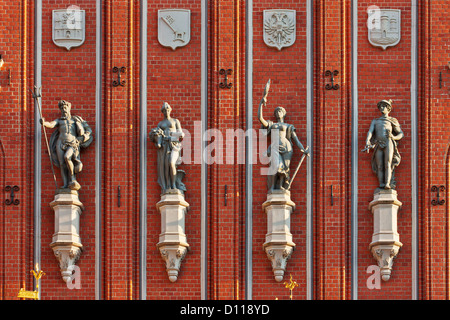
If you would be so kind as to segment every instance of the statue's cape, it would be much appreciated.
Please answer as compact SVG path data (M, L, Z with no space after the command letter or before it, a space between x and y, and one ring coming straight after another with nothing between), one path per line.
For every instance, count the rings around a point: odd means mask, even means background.
M59 130L54 130L50 138L49 145L50 148L52 161L55 166L60 167L59 161L58 161L56 149L58 144L59 132ZM92 130L86 121L85 121L79 116L72 116L72 119L77 122L81 123L81 124L85 131L89 133L89 137L87 140L80 144L81 149L82 148L86 148L92 143L93 139ZM79 152L76 157L79 161Z

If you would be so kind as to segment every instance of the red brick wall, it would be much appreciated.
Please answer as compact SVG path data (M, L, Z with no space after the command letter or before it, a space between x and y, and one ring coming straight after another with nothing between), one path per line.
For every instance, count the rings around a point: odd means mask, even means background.
M139 230L138 220L139 168L138 162L139 154L138 146L139 130L138 81L139 47L137 42L139 38L139 5L133 1L106 1L103 6L104 40L103 101L102 126L103 138L102 169L102 270L104 277L102 281L103 291L102 295L104 299L138 299L138 278L139 274L137 268L139 256L138 248ZM121 76L126 82L124 86L112 87L112 81L117 79L117 73L112 72L113 67L126 67L126 74ZM119 185L121 189L121 205L118 204L118 189Z
M419 6L419 76L420 85L419 90L419 163L421 168L419 179L419 262L419 299L449 299L449 230L449 203L448 199L449 181L449 137L448 121L449 89L450 71L447 63L450 59L448 50L449 36L449 25L446 13L449 9L449 2L421 2ZM446 201L445 205L432 206L431 201L437 199L436 193L431 191L431 187L443 185L447 189L440 193L440 199ZM439 77L442 72L442 82L440 86Z
M33 285L32 278L29 272L33 267L33 235L33 168L34 110L28 90L33 84L33 5L26 1L0 1L0 27L2 31L0 38L0 51L6 64L0 70L0 187L2 191L0 227L0 299L14 299L21 287L31 291ZM21 189L15 193L15 199L19 200L19 205L6 205L5 200L10 200L10 194L3 188L16 185ZM8 78L9 70L11 70L11 79L10 84Z
M254 39L253 66L254 70L253 97L253 128L259 131L261 124L257 117L257 112L267 80L271 79L271 85L267 100L267 107L263 108L263 115L266 120L276 121L273 115L275 107L280 106L285 107L287 114L284 122L294 125L299 139L305 147L307 146L306 135L306 2L298 2L284 1L280 2L274 7L272 3L267 1L254 1L253 16ZM267 231L267 216L261 207L267 198L267 176L261 174L261 168L268 166L262 164L259 155L266 152L266 148L262 148L260 143L254 143L258 150L258 159L253 159L258 162L253 169L253 299L289 299L289 292L282 283L289 280L290 274L299 285L294 294L295 299L306 299L306 160L303 164L296 177L291 190L291 199L297 205L291 217L291 230L296 247L288 261L284 279L279 283L275 281L271 263L263 248ZM294 44L281 50L266 45L263 40L263 12L267 9L283 9L296 10L296 39ZM294 145L294 154L290 168L292 177L301 157L301 151Z
M211 137L211 148L218 147L214 152L207 152L213 157L223 160L223 164L214 163L209 166L208 171L208 274L208 299L243 299L245 286L244 277L244 220L245 216L244 203L244 165L230 164L225 160L226 154L226 130L244 129L245 115L244 57L245 47L244 26L245 12L245 3L238 1L209 1L208 6L208 13L210 21L208 42L208 129L215 129L220 131L223 138L221 143L218 136ZM218 73L220 69L232 69L232 75L228 78L232 85L231 89L223 89L219 87L219 83L224 81L224 77ZM228 199L225 207L225 185L227 186ZM232 162L236 163L237 151Z
M52 42L52 10L67 8L74 3L70 1L60 1L57 5L52 1L43 0L42 5L42 111L46 121L51 121L60 117L60 112L58 108L58 101L62 99L72 103L72 115L78 115L88 122L94 133L96 128L95 117L95 19L96 5L91 1L80 1L76 4L86 12L86 40L82 46L68 51L64 48L58 47ZM82 187L79 193L80 200L87 209L81 213L80 234L84 250L78 263L81 273L81 290L69 290L61 278L59 265L50 246L54 232L54 212L48 204L54 200L55 186L45 140L43 132L42 136L41 161L42 165L41 230L41 268L46 274L41 281L41 299L95 299L94 269L95 263L95 228L95 197L91 196L95 194L95 148L94 143L87 149L81 151L81 160L83 164L83 171L76 177ZM59 168L54 167L58 187L63 186ZM53 130L46 129L48 139Z
M351 299L351 210L351 9L349 1L326 2L314 1L314 108L313 183L314 299ZM103 299L139 299L139 2L129 1L105 1L102 8L103 18L102 188L102 236L101 290ZM245 290L244 264L245 214L245 166L236 164L237 152L232 165L226 162L226 130L245 129L245 3L238 1L209 1L208 6L209 24L208 53L208 128L220 130L224 140L215 154L225 162L208 166L208 227L207 298L212 299L243 299ZM391 115L399 120L405 135L398 145L403 160L396 171L399 199L403 204L398 217L398 230L403 247L394 263L391 279L381 284L381 290L368 290L366 268L377 263L369 250L373 229L373 218L368 208L378 181L371 170L370 155L359 153L358 182L358 289L358 299L410 299L412 294L411 103L411 1L382 1L377 6L402 10L402 38L399 44L384 51L371 45L367 38L367 7L374 3L358 0L358 150L362 149L371 120L380 116L375 104L382 99L393 99L394 107ZM19 206L2 205L0 222L0 299L15 299L20 288L32 289L33 248L34 144L34 106L29 90L34 83L34 6L29 1L0 1L0 51L7 63L0 72L0 187L19 185ZM448 20L446 16L450 5L443 2L419 3L419 299L449 299L449 169L448 90L450 85ZM201 120L201 4L200 0L179 2L176 7L191 10L191 40L188 46L174 50L160 46L157 39L157 10L169 8L166 2L148 1L148 78L147 95L148 133L162 118L160 107L165 100L173 107L172 114L192 136L190 145L194 146L195 121ZM278 51L263 44L263 10L273 8L273 4L262 0L254 0L253 85L253 129L261 128L255 114L268 78L272 83L264 116L271 121L274 108L279 105L287 109L286 122L293 124L302 143L306 146L306 3L278 2L276 8L296 9L297 29L295 45ZM72 113L84 117L95 131L95 124L96 6L94 1L82 0L76 4L86 11L86 43L68 52L52 43L52 10L67 8L72 2L43 0L43 40L42 99L44 116L48 121L60 117L56 101L64 99L72 102ZM197 149L191 150L191 162L180 166L186 173L186 200L191 206L186 218L186 235L191 248L182 263L178 279L174 284L169 281L156 244L161 230L160 215L156 208L160 192L156 171L156 147L148 140L147 185L147 299L200 299L201 179L200 165L195 160ZM46 273L41 282L42 299L95 299L95 148L93 144L80 155L85 168L78 178L81 185L80 199L87 209L82 213L80 230L84 251L77 265L81 268L82 290L69 290L61 278L58 263L49 245L54 231L54 214L49 205L54 195L54 183L43 135L42 144L42 220L41 267ZM258 158L253 170L253 299L289 299L289 292L283 284L291 274L299 286L294 292L294 299L306 299L306 163L301 167L292 189L292 199L297 205L291 219L291 230L296 248L288 262L284 281L277 284L263 247L267 230L267 218L261 206L266 199L266 177L259 173L263 166ZM431 185L446 185L444 206L431 206L431 200L437 196L430 191ZM125 87L112 88L111 84L117 75L112 73L113 66L126 66ZM338 70L338 90L324 90L328 81L325 70ZM233 70L230 89L219 89L221 68ZM295 147L292 171L300 158L300 151ZM118 185L122 194L120 208L117 195ZM8 69L12 71L12 83L8 85ZM54 168L60 185L60 170ZM439 88L439 72L444 80ZM335 199L331 205L331 185ZM5 191L2 203L10 195ZM225 207L225 185L228 195Z
M195 123L201 120L201 1L182 1L173 6L169 6L165 1L148 1L148 53L147 57L148 75L147 95L148 131L156 127L163 118L161 107L166 100L172 107L171 116L179 120L182 127L190 136L186 135L183 143L185 147L190 141L192 149L195 145ZM200 278L200 245L201 179L200 164L196 159L198 150L185 150L190 153L183 156L187 163L182 163L178 168L187 172L184 180L187 190L185 197L190 206L185 218L185 231L190 249L182 262L178 279L173 284L169 281L165 268L165 263L156 247L161 231L161 216L155 205L160 199L161 188L157 182L157 150L152 142L148 139L147 168L147 196L148 208L147 220L147 299L201 299ZM176 50L160 45L158 41L158 10L174 8L189 9L191 13L191 38L189 44Z
M350 299L351 279L351 267L350 263L351 251L350 231L351 167L351 93L351 75L350 71L351 63L351 11L350 2L346 1L332 2L321 1L314 3L314 112L314 124L313 193L314 205L313 209L314 273L314 299ZM338 73L334 78L334 83L339 85L338 90L327 90L326 85L331 83L330 77L325 75L327 70L333 72L337 69Z
M411 238L412 234L411 215L411 95L410 91L411 67L411 1L381 1L376 4L382 9L401 9L401 41L397 46L387 48L384 52L381 48L372 46L368 41L367 32L367 8L374 3L367 1L358 1L358 95L359 129L358 136L360 151L364 148L365 140L371 121L380 115L376 105L381 99L393 99L393 107L390 116L397 118L405 135L398 145L402 159L400 165L396 169L396 174L398 198L403 204L398 215L398 230L403 246L394 262L390 281L382 281L380 290L369 290L366 285L366 281L369 275L365 272L368 266L377 264L369 249L373 231L373 217L368 208L368 204L373 198L373 193L378 184L377 178L371 170L371 154L360 153L359 157L358 184L358 281L358 299L410 299L412 290L411 273Z

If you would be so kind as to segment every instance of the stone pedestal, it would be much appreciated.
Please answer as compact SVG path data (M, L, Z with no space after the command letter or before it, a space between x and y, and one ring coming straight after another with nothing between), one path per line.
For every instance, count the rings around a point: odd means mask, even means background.
M263 246L268 258L271 262L274 275L276 282L282 282L286 268L287 262L293 252L295 245L292 240L292 235L290 232L290 216L295 208L295 203L290 200L290 191L280 190L276 190L267 195L267 199L262 206L267 215L267 229L266 240Z
M161 200L156 205L161 214L161 232L157 246L166 264L166 270L170 281L174 282L177 280L181 265L181 263L185 256L189 248L185 232L185 216L189 208L189 204L185 201L184 196L179 190L170 190L161 196Z
M70 189L58 189L55 195L54 201L49 204L55 212L55 229L50 246L53 250L54 254L60 265L61 274L63 281L67 283L71 278L73 267L76 264L80 257L82 252L82 245L79 233L81 212L85 209L78 197L78 192Z
M402 245L399 239L399 235L397 231L397 217L398 211L402 204L397 198L397 192L392 189L377 189L374 194L374 199L369 205L369 209L372 212L374 220L374 231L371 242L369 247L380 268L381 276L384 281L388 281L390 279L394 257L395 259Z

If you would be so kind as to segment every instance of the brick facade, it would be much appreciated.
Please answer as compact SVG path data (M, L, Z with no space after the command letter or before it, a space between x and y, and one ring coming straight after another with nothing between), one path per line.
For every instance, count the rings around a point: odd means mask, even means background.
M292 187L292 200L297 204L291 219L291 230L296 247L287 265L285 280L291 275L299 285L294 294L295 299L350 300L357 291L357 299L411 299L417 290L417 299L449 299L449 293L449 147L448 112L450 77L448 44L450 23L446 17L450 5L442 1L420 1L417 8L418 40L418 134L418 176L414 178L414 118L411 112L411 80L413 76L413 1L311 1L313 10L307 13L308 2L252 0L251 13L245 1L180 1L172 5L166 1L148 1L147 12L146 91L147 133L162 120L161 105L166 101L173 107L172 114L191 135L185 142L197 146L194 135L203 116L202 99L206 98L206 129L216 129L224 135L211 137L207 144L217 146L210 155L224 162L209 163L204 177L198 149L183 155L187 202L191 205L186 217L186 233L190 249L182 263L179 277L173 284L169 281L156 243L161 232L161 220L156 204L161 198L156 169L156 146L147 138L147 163L142 169L139 162L141 77L140 1L107 1L80 0L76 2L42 0L42 115L48 122L59 117L57 102L62 99L72 102L72 114L83 117L95 132L99 125L101 146L98 150L92 145L81 153L84 168L78 179L81 185L80 198L86 209L82 214L80 230L84 250L78 263L82 274L82 288L69 290L61 278L57 261L49 245L54 232L54 214L49 205L54 196L54 182L43 133L40 147L35 146L36 110L30 91L36 80L35 21L36 1L0 1L0 51L6 63L0 70L0 187L19 185L16 195L19 205L5 205L11 193L4 191L0 222L0 300L14 300L20 288L33 289L33 280L29 270L34 267L36 250L40 251L40 266L46 272L40 287L42 300L73 299L138 300L142 291L151 300L185 299L246 300L249 289L254 300L290 299L284 284L275 282L270 262L263 249L268 220L261 206L266 199L266 177L259 172L264 166L257 155L252 169L251 234L246 234L247 212L246 165L239 162L238 140L227 141L226 131L246 130L246 119L250 118L254 129L261 128L256 113L266 82L272 80L264 117L271 121L274 108L282 105L287 111L286 122L294 125L300 141L307 146L307 126L312 125L312 172L303 164ZM378 182L370 166L371 154L361 153L371 120L378 117L377 102L383 99L393 99L392 116L398 119L406 136L398 143L402 161L396 171L399 199L403 204L398 217L398 230L403 247L394 262L391 280L381 283L381 289L368 289L366 267L377 264L369 250L373 229L373 219L368 207ZM86 39L84 45L67 51L52 42L52 10L63 9L74 4L86 11ZM384 50L370 44L367 37L367 8L372 5L401 10L401 42ZM191 10L191 40L187 46L173 50L158 44L158 9L181 8ZM278 50L263 42L263 11L276 8L296 10L296 41L292 46ZM307 123L308 16L312 17L313 49L312 62L313 122ZM96 87L97 67L96 27L98 4L101 12L101 87ZM140 186L146 185L146 235L140 234ZM251 70L246 55L248 14L252 14L253 34ZM352 184L352 139L358 138L357 189ZM34 216L38 210L41 215L40 247L36 249ZM124 86L112 87L117 76L111 69L125 66ZM325 90L331 79L325 75L325 70L340 71L335 78L339 90ZM433 185L446 187L439 197L446 200L444 205L431 205L437 194L430 191ZM246 240L251 236L251 284L247 277ZM312 240L312 279L308 279L307 236ZM252 76L252 115L248 114L246 87ZM231 69L229 89L218 86L224 79L219 69ZM358 132L352 132L355 91L357 90ZM311 193L312 231L307 226L307 193ZM202 41L202 12L207 7L207 39ZM300 160L300 151L295 145L292 172ZM353 54L352 31L357 30L357 57ZM145 257L145 284L141 280L140 260ZM353 265L352 244L356 240L357 266ZM353 234L352 223L355 213L357 218L357 237ZM352 197L357 194L357 212L352 212ZM101 92L101 109L96 108L96 95ZM41 175L41 187L35 184L37 169ZM146 241L147 252L140 252L141 241ZM96 229L96 215L100 216L100 234ZM307 189L309 173L312 177L312 190ZM36 163L35 151L40 150L40 163ZM353 10L357 10L357 22L352 23ZM351 65L355 60L358 64L357 75ZM60 170L55 167L55 174L60 184ZM139 178L143 169L147 172L144 181ZM101 122L96 124L96 112L100 112ZM255 141L254 148L261 152L259 141ZM96 159L100 159L100 171L96 171ZM313 296L308 298L308 286L312 287ZM417 183L418 194L412 193ZM417 217L417 233L413 230Z

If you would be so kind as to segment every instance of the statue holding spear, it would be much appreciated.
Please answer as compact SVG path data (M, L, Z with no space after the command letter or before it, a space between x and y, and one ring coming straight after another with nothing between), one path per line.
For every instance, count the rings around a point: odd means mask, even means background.
M40 91L35 88L34 98L37 102L40 114L40 122L44 129L44 133L48 152L51 162L61 169L61 174L63 181L63 186L60 188L68 188L72 190L79 190L81 187L76 178L76 174L81 172L83 166L80 157L80 149L88 147L93 140L92 130L88 124L80 116L71 116L71 103L63 100L59 101L58 106L63 116L50 122L46 122L42 116L42 111L38 100L41 96ZM45 128L58 128L53 133L48 142ZM52 171L54 176L56 188L57 188L56 179L52 165Z

